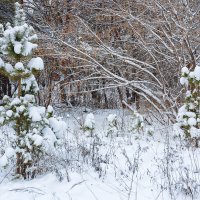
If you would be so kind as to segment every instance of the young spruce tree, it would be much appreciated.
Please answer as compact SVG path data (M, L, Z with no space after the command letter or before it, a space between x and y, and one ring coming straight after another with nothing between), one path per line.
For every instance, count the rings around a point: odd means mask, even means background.
M4 62L0 57L0 72L9 78L10 80L18 82L18 92L11 98L4 96L3 103L0 107L0 125L11 125L15 132L14 136L9 138L10 143L10 147L6 149L4 154L0 160L0 165L4 167L8 164L9 158L14 156L16 159L16 174L25 178L27 178L28 169L34 165L42 155L46 153L49 146L54 147L59 141L62 132L65 128L64 122L60 119L53 116L53 109L50 105L48 108L36 105L35 96L38 93L39 89L34 75L43 69L44 65L43 61L40 57L30 58L37 46L36 41L37 37L32 26L25 23L25 14L20 4L16 2L15 7L15 16L13 26L9 23L6 24L5 29L2 24L0 27L1 32L0 43L0 55L3 55L11 60L11 62Z
M180 108L178 113L177 120L180 127L184 130L185 136L187 138L195 138L199 140L200 136L200 66L197 65L194 69L190 69L190 70L186 67L182 67L182 75L180 79L180 83L186 88L186 96L184 105ZM198 145L199 144L195 145L198 146Z

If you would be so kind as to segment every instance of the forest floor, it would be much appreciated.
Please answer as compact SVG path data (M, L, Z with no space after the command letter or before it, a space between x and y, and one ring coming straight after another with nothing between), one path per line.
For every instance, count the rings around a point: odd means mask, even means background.
M84 113L81 109L74 111L63 111L62 114L68 126L68 130L61 146L57 148L56 152L51 152L39 165L40 171L34 179L29 180L13 179L13 166L12 162L7 169L0 169L0 200L172 200L185 200L200 199L200 150L192 147L188 147L186 142L178 136L179 130L175 127L171 125L162 125L157 122L153 122L147 125L141 131L134 131L130 129L132 122L132 117L130 111L114 110L92 110L96 121L95 129L92 131L93 137L90 137L91 132L84 132L82 128L85 117L88 113ZM111 136L107 136L108 124L106 119L109 114L116 114L118 121L118 127L116 132ZM7 144L6 138L1 136L10 130L6 127L0 129L2 144L0 149Z

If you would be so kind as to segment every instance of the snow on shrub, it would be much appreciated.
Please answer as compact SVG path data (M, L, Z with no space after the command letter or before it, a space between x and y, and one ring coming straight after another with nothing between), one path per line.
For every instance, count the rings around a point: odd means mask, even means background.
M107 118L108 123L107 136L111 136L118 135L118 131L120 130L118 130L117 121L117 115L115 114L109 114Z
M185 102L181 108L179 109L177 117L177 122L180 127L184 130L185 136L186 137L199 137L200 135L200 87L200 67L198 64L193 70L189 70L187 67L183 67L181 73L182 71L182 77L181 75L180 82L181 84L186 87L187 91L186 92Z
M92 136L94 128L95 128L95 119L93 114L92 113L88 113L90 114L87 114L84 122L84 128L83 126L84 131L89 132L90 132L91 137Z
M143 130L144 126L144 120L143 116L136 111L134 111L132 117L132 125L131 130L133 131L135 131L140 132L138 131Z
M8 56L14 59L15 64L5 63L0 57L0 72L11 79L18 82L18 94L16 94L11 98L7 96L3 96L2 106L0 106L0 125L12 124L11 125L15 131L15 135L13 138L9 138L11 147L9 149L5 149L4 155L0 159L0 166L4 167L8 164L8 160L15 155L16 161L16 171L17 175L22 176L26 179L28 169L44 154L48 153L48 144L52 149L58 144L60 138L66 129L66 126L62 119L54 116L53 108L49 105L47 109L44 107L38 106L35 100L35 96L39 90L34 74L44 69L44 64L42 59L38 57L36 58L32 58L28 61L29 57L37 47L35 43L37 36L34 32L34 28L25 23L25 14L19 3L15 3L16 9L14 27L7 23L5 30L1 24L2 37L0 37L0 53Z

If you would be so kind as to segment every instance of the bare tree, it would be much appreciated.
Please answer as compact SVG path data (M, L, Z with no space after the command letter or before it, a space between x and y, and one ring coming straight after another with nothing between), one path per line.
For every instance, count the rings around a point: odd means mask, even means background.
M53 54L58 60L65 60L67 65L58 64L60 71L61 81L56 83L55 87L60 85L60 90L65 93L65 98L72 102L86 101L86 97L82 94L89 94L89 100L94 99L93 103L97 102L102 105L109 104L112 92L117 100L116 105L121 106L122 100L135 103L137 108L153 108L157 110L161 115L166 114L173 122L177 112L178 104L183 100L180 92L179 79L180 70L183 66L194 67L199 59L198 55L199 51L199 11L200 7L198 1L189 2L179 0L175 2L170 0L114 1L81 1L76 0L72 1L42 1L38 0L28 6L33 9L34 16L29 13L31 21L46 38L46 44L51 47L52 51L49 55ZM39 18L40 23L37 22Z

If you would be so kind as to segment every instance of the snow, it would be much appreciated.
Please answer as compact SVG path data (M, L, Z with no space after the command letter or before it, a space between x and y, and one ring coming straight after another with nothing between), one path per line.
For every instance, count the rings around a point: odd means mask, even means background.
M34 141L34 145L39 146L41 145L43 141L43 137L39 135L35 134L30 138Z
M13 71L14 70L12 65L8 63L5 64L5 69L8 73L12 73Z
M5 95L3 98L3 101L5 101L9 100L9 96Z
M181 77L180 80L181 85L186 85L187 87L188 83L189 83L187 78L183 77Z
M50 113L52 113L54 111L52 106L50 104L47 108L47 112Z
M108 125L107 132L106 136L111 136L112 138L115 134L115 137L118 133L117 122L117 115L115 114L109 114L107 118L106 118L108 122Z
M13 148L9 147L8 147L5 152L5 156L8 158L12 158L11 157L15 156L15 152Z
M38 39L37 34L35 34L31 36L30 35L28 39L31 41L33 40L37 40Z
M49 122L50 126L54 131L55 132L59 132L59 131L61 128L59 122L56 118L52 117L50 119L49 117Z
M24 105L19 106L21 107L17 107L17 112L20 113L21 113L26 109Z
M6 110L6 115L9 117L11 117L13 113L13 111L12 110L8 110L7 112Z
M195 77L197 81L200 81L200 66L196 66L194 71Z
M183 114L189 117L194 117L192 118L196 117L196 114L195 113L190 111L189 113L188 111Z
M191 133L191 128L196 128L193 126L199 127L198 121L199 109L199 95L198 86L200 79L200 66L197 65L194 69L193 71L189 72L188 69L184 68L182 70L182 76L180 79L180 84L188 86L189 83L190 89L189 91L186 91L186 96L184 106L181 107L178 112L177 119L179 126L183 129L187 130L189 135L190 131Z
M117 115L115 114L109 114L107 118L108 122L111 123L117 119Z
M0 159L0 167L4 167L8 164L8 160L6 156L4 154Z
M37 106L33 106L29 108L29 116L32 120L34 122L38 122L42 120L42 117L45 113L45 107L39 107L41 106L35 107Z
M21 104L21 100L17 97L13 99L10 105L12 106Z
M95 123L95 119L93 114L91 113L90 113L86 116L84 124L84 127L92 130L93 128L94 130Z
M39 90L39 88L36 80L34 75L31 75L31 76L27 78L22 80L22 88L25 92L29 92L31 91L31 87L34 91L32 92L37 93Z
M16 42L14 45L14 51L16 54L20 54L21 52L23 47L21 43L20 42Z
M72 181L68 183L66 179L62 182L58 181L55 175L49 174L43 177L38 178L37 180L25 181L21 183L17 181L13 184L3 185L0 190L1 194L1 200L7 200L5 199L14 200L27 200L31 199L40 200L71 200L69 199L78 200L92 200L99 199L108 200L125 200L126 196L123 191L121 191L115 186L110 182L106 184L96 179L97 178L94 174L88 175L90 174L85 174L82 176L76 173L72 173L71 176Z
M37 48L38 45L37 44L33 44L33 43L27 41L27 43L26 41L23 48L23 52L21 53L25 56L29 56L28 55L32 54L32 51ZM32 39L31 37L30 39Z
M181 71L183 75L184 74L189 74L189 69L187 67L183 67Z
M195 189L198 188L199 166L193 165L194 161L200 159L200 149L193 150L185 147L180 144L180 139L175 139L170 126L161 126L155 122L153 126L148 128L154 132L152 136L141 134L133 134L127 131L130 128L126 127L131 122L132 113L115 110L97 110L92 112L96 119L95 132L101 142L99 146L97 143L97 150L94 156L95 161L93 164L100 161L100 164L96 168L92 166L89 153L85 157L81 154L84 148L91 151L91 145L96 142L95 137L87 138L83 133L76 118L83 119L88 115L77 112L76 113L70 112L64 113L71 116L65 119L69 130L65 132L66 141L64 141L66 146L56 147L56 151L50 151L49 156L44 162L43 167L48 169L48 167L56 169L38 176L32 180L13 180L12 173L6 175L7 172L0 171L0 200L27 200L31 199L38 200L91 200L95 199L112 200L135 200L171 200L170 192L168 188L169 183L165 173L168 168L174 200L188 200L192 199L190 195L183 192L189 184L194 195L193 199L198 200L199 196ZM124 124L122 135L118 137L105 137L107 128L107 116L117 116L120 124L122 119ZM43 140L35 133L35 145L40 145L44 140L48 141L50 146L45 146L51 150L56 140L54 133L49 126L42 130ZM2 159L1 166L9 165L6 155ZM167 140L169 136L169 147ZM194 134L197 129L193 129ZM178 135L177 127L174 131L176 130ZM57 122L54 121L57 127ZM165 156L168 156L168 161ZM69 182L67 177L69 175Z
M165 200L200 199L200 168L199 164L200 150L195 148L182 138L183 131L179 130L174 131L174 126L168 123L161 126L150 119L153 125L145 127L145 118L137 112L130 112L125 109L121 110L93 110L90 114L76 113L62 113L69 115L64 121L60 118L53 116L53 106L48 106L47 110L40 106L35 106L36 94L38 87L33 72L44 69L43 60L39 57L33 58L29 61L22 56L30 56L37 47L33 40L37 38L32 27L25 23L25 14L17 2L16 16L13 27L8 23L5 30L1 27L2 31L0 39L0 54L10 55L21 58L22 61L12 65L0 59L0 66L5 74L14 79L20 75L29 78L22 80L22 93L27 93L24 97L16 98L3 97L7 102L4 110L0 106L0 124L12 117L20 117L11 124L17 133L11 138L12 133L1 127L0 132L0 167L9 166L6 170L0 168L0 200L72 200L89 200L96 199L111 200ZM191 111L198 103L198 99L193 102L181 107L177 118L183 125L190 126L191 135L199 138L200 130L194 127L200 119L196 112ZM21 154L26 162L33 161L33 165L29 172L35 169L36 176L34 180L28 180L12 179L16 166L16 152ZM102 68L124 85L132 85L135 89L139 89L139 93L145 96L142 92L148 95L161 104L161 99L151 94L148 81L127 81L123 78L103 67ZM157 76L152 75L155 67L133 58L129 60L124 56L120 56L125 62L150 75L156 82L162 86ZM200 68L198 65L191 73L187 67L182 68L181 84L188 86L190 81L200 81ZM30 123L30 127L18 127L19 123L15 124L17 120L23 120L28 118L26 125ZM84 49L90 53L93 49L89 44L80 41ZM85 131L92 132L91 137L86 137ZM113 55L118 55L114 50L108 47ZM111 133L113 137L105 137L107 132ZM119 49L120 55L127 53ZM192 88L191 97L195 93ZM23 112L23 118L18 114ZM37 156L31 153L37 151ZM148 66L153 70L149 71Z
M196 77L195 76L195 72L193 71L189 73L189 77L192 78Z
M21 70L20 71L24 70L24 67L22 62L17 62L15 65L15 69L17 70Z
M190 133L192 138L197 137L198 138L200 134L200 129L194 128L196 127L191 127L190 129ZM200 145L200 144L199 143L199 145Z
M44 135L44 140L46 140L50 147L54 147L54 145L57 139L56 138L54 133L51 128L47 127L46 127L42 130L42 134Z
M0 58L0 68L4 67L4 65L5 65L3 60Z
M197 122L195 118L191 117L188 119L188 124L191 126L195 126Z
M18 7L17 9L16 7L16 13L14 22L14 26L12 27L10 23L6 23L6 30L4 30L1 26L1 29L3 37L0 37L0 51L6 55L11 53L9 52L13 49L12 53L18 55L27 56L32 54L34 49L36 49L38 45L33 43L33 41L38 38L37 37L35 33L34 35L34 30L32 26L27 25L25 22L25 14L23 10Z
M58 118L52 117L50 118L49 119L49 124L52 129L55 133L55 135L59 138L61 138L63 135L66 129L66 125L64 121L60 120L56 119Z
M24 101L27 102L34 102L35 100L35 99L34 95L26 94L23 98Z
M194 107L196 107L194 103L188 103L189 109L192 110L196 108Z
M6 109L2 106L0 106L0 111L4 111Z
M4 117L1 117L0 115L0 124L3 124L4 122Z
M44 65L43 60L39 57L35 58L33 58L29 61L28 66L31 70L43 70L44 69Z
M186 97L190 97L191 95L191 91L187 90L189 91L186 91Z

